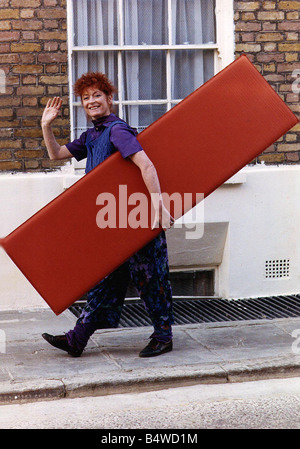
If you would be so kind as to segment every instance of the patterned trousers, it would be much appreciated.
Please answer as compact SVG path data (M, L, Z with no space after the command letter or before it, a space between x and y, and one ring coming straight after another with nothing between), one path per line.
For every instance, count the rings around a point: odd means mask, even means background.
M154 332L151 337L163 342L169 341L172 337L173 312L172 307L172 295L169 274L168 254L165 233L161 232L158 236L112 273L105 278L88 292L88 300L78 320L74 329L67 334L68 343L81 349L85 346L89 337L96 329L111 328L116 328L119 324L128 285L131 280L144 304L146 310L150 317L154 328Z

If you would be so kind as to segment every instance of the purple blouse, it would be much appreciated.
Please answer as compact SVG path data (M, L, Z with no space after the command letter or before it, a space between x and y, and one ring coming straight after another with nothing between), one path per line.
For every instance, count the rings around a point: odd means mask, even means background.
M105 128L109 126L110 123L114 121L122 121L123 123L114 125L111 130L110 140L113 145L121 154L123 158L125 158L143 149L136 138L137 134L136 129L132 128L125 122L117 117L115 114L111 113L109 116L105 116L93 121L94 128L90 128L81 134L79 138L65 145L78 162L79 161L87 157L87 149L85 144L88 133L89 135L90 133L93 140L100 136Z

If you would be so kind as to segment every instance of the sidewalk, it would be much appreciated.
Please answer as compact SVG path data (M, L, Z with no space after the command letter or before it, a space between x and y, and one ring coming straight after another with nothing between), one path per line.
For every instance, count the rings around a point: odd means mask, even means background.
M266 378L300 376L300 371L300 318L192 324L174 327L174 348L172 352L148 359L138 357L139 351L145 346L152 331L152 327L126 328L97 331L90 340L86 349L80 358L73 358L66 353L52 347L41 337L41 333L61 334L73 327L76 319L69 310L57 317L50 309L36 309L32 310L0 312L0 404L93 395L102 395L134 391L150 390L203 383L218 383L233 382ZM295 328L299 330L296 336L291 335Z

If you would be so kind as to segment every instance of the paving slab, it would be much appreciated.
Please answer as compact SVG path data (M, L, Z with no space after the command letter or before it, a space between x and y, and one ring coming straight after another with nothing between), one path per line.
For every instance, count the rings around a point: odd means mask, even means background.
M147 343L152 332L152 327L126 328L99 330L92 336L85 351L80 358L74 358L50 345L41 337L41 333L62 334L72 328L77 320L69 310L57 317L50 309L37 309L0 312L0 327L2 340L0 344L0 404L18 402L93 395L101 395L133 391L150 390L202 383L217 383L232 382L279 376L296 376L300 374L300 344L297 344L297 334L300 338L300 318L191 324L174 326L174 351L153 358L139 358L138 353Z

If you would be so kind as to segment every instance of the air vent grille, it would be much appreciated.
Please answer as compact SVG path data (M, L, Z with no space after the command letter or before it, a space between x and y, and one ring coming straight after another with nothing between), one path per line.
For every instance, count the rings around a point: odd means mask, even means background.
M288 259L275 259L273 260L267 260L265 263L265 278L270 279L282 278L286 278L289 277L290 273L290 260Z

